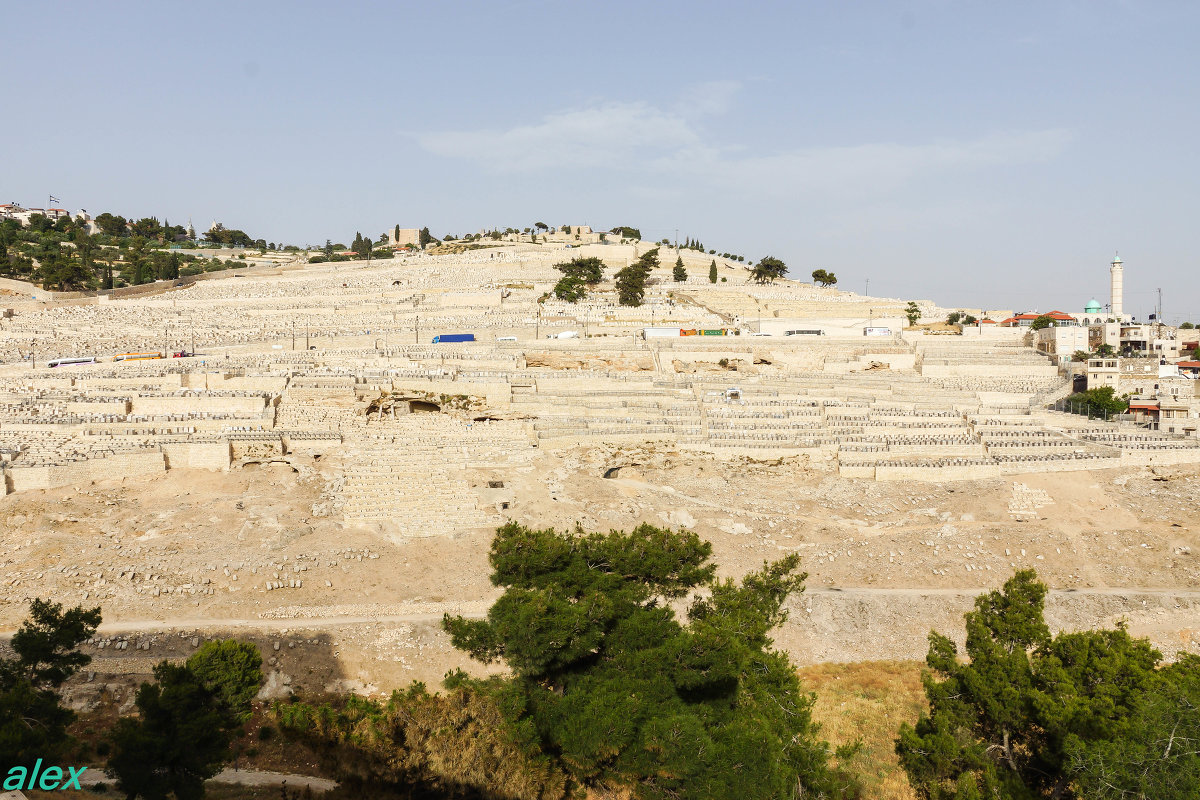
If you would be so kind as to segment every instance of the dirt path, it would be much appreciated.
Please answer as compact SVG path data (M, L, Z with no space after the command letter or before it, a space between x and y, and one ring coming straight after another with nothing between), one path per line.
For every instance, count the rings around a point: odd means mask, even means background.
M348 625L388 623L437 623L443 618L443 612L431 613L370 616L363 615L355 616L303 617L275 619L247 618L231 618L227 619L213 618L176 618L161 620L144 619L115 621L101 624L99 632L128 632L170 629L194 629L249 628L263 630L336 627ZM485 614L468 612L460 615L471 618L482 618Z
M99 627L99 631L109 633L170 630L242 628L266 630L324 628L366 624L415 623L438 623L445 612L425 612L412 614L365 615L339 615L281 618L203 618L133 619L106 622ZM805 589L804 595L883 598L910 598L929 597L972 598L982 593L982 589L938 588L828 587L811 587ZM1148 598L1174 598L1200 601L1200 590L1180 590L1129 586L1057 590L1049 590L1048 598L1085 598L1089 597L1138 596ZM447 611L471 618L483 618L484 612L455 610L447 603ZM11 635L14 630L0 630L0 636Z
M212 778L210 782L256 786L273 786L285 784L293 788L308 787L316 791L329 791L337 786L337 782L329 779L302 775L262 771L235 770L226 768ZM115 784L116 778L100 770L89 769L79 780L82 785L93 786L100 783Z

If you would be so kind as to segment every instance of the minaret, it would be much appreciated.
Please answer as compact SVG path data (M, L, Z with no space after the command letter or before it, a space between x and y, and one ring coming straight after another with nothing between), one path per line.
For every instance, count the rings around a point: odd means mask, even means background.
M1111 295L1110 312L1114 318L1120 321L1123 311L1123 263L1119 257L1119 255L1115 255L1110 267L1111 281Z

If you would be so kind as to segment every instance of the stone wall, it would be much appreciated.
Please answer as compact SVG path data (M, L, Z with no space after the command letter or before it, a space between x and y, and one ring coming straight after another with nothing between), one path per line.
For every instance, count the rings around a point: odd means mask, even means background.
M6 469L6 487L11 492L67 486L80 486L92 482L144 475L160 474L166 471L166 463L163 453L155 450L127 453L119 453L110 457L50 466L26 467L15 465Z
M1004 377L1021 378L1058 378L1058 367L1049 363L1038 364L955 363L951 364L933 364L926 361L921 368L921 374L926 377L955 377L964 376L994 378Z
M95 399L73 401L66 403L65 408L67 414L77 414L81 415L92 414L109 414L124 415L130 413L130 402L123 398L115 398L107 399L97 398Z
M875 479L883 481L911 480L928 481L978 480L998 477L1001 473L998 464L983 464L932 466L905 466L881 464L875 467Z
M223 471L229 468L232 456L232 448L227 440L207 442L180 442L164 443L161 448L166 457L170 469L184 468Z
M231 437L230 443L233 459L271 458L284 455L284 450L282 437L278 435L265 433L260 435L241 436Z
M154 415L200 413L218 413L235 414L240 416L262 414L267 406L267 399L261 396L233 396L190 395L186 396L138 396L132 399L131 413L139 415Z

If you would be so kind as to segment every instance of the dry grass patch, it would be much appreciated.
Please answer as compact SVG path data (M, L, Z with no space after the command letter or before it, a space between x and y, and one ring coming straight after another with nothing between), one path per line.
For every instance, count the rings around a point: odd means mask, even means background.
M805 688L816 693L817 701L813 710L814 719L822 725L821 735L835 746L861 739L863 748L848 767L860 775L865 789L864 796L878 800L915 800L916 796L899 766L894 750L894 741L901 722L915 723L919 713L927 707L920 679L923 663L914 661L877 661L871 662L821 664L800 668L799 673Z

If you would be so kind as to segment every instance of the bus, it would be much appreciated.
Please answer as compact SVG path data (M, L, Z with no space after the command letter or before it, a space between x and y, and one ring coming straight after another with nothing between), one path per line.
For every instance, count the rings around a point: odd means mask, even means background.
M155 352L153 353L127 353L115 355L112 360L116 362L140 360L148 360L163 359L162 353Z
M94 356L87 357L70 357L53 359L48 362L47 366L51 368L81 364L97 363L97 358Z

